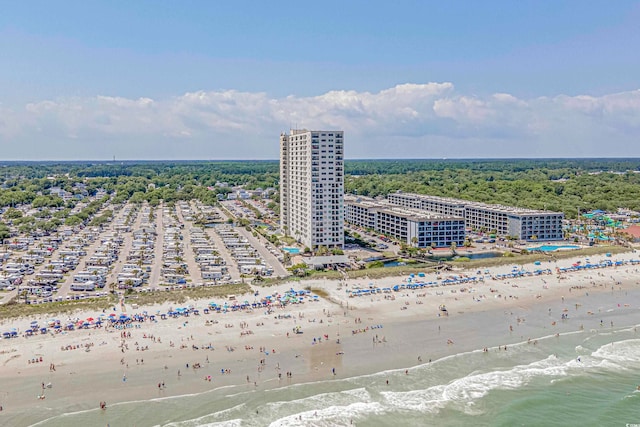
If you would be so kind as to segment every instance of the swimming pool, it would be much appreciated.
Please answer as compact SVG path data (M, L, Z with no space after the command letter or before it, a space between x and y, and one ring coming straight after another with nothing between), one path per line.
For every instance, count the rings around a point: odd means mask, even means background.
M300 252L301 251L297 248L291 247L284 247L281 249L291 254L299 254Z
M574 245L543 245L538 247L529 248L529 250L535 251L550 252L558 250L580 249L580 246Z

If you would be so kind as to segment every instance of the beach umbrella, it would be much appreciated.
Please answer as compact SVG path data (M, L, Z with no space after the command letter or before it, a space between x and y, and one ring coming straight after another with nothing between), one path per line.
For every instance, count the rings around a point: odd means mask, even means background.
M88 317L86 320L89 322L93 322L95 319L92 317Z

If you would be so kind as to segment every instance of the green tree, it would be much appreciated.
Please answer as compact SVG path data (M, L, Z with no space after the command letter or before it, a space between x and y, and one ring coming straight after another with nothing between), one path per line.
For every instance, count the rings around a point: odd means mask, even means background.
M9 219L9 220L21 218L23 217L23 213L19 210L14 208L10 208L5 211L4 216L5 219Z

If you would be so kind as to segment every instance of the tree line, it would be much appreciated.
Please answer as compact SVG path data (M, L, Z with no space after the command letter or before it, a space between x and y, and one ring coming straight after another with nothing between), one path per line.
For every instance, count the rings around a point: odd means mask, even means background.
M640 159L482 159L472 160L393 159L389 160L345 160L345 192L373 197L384 196L398 190L438 196L452 197L482 202L564 212L569 217L575 217L580 212L592 209L612 211L622 207L640 211ZM81 198L87 195L92 196L101 188L117 203L128 201L136 203L146 201L155 206L161 201L172 203L178 200L199 199L205 203L214 204L219 193L226 195L234 186L241 185L246 189L277 187L279 178L279 161L203 161L77 162L0 162L0 209L28 204L36 208L47 209L74 208L76 200L65 201L49 192L54 186Z

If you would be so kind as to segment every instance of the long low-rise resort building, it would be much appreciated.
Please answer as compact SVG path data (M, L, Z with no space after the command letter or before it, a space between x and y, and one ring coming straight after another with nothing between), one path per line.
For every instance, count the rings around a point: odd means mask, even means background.
M388 195L387 199L392 204L441 214L463 216L466 221L466 226L473 230L493 232L503 236L510 236L520 240L530 241L537 240L545 241L562 240L563 236L562 224L564 219L564 213L521 208L492 204L487 204L457 199L409 193L397 192Z
M377 233L384 234L404 242L408 245L422 248L429 247L449 247L454 243L458 246L463 246L465 239L465 221L462 217L426 212L421 210L394 205L388 201L350 195L345 195L344 201L345 209L345 218L347 222L362 227L375 230Z

